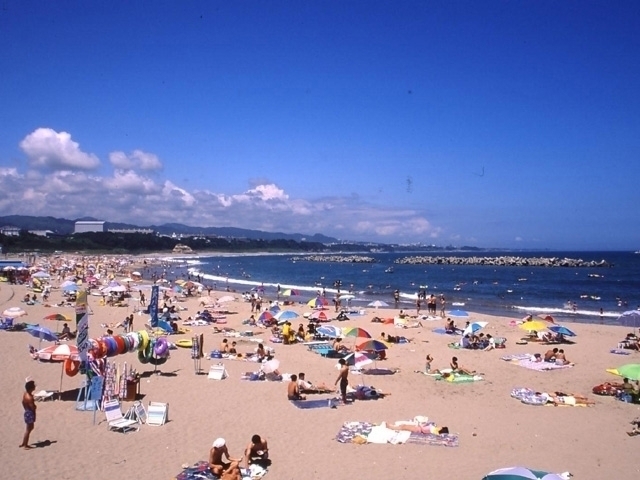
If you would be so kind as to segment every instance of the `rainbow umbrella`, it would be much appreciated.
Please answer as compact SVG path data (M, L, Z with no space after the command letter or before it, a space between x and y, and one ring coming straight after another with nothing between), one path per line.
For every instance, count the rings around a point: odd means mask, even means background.
M386 343L379 340L371 339L367 339L362 342L357 344L357 350L362 351L376 351L376 352L388 349L388 345Z
M373 337L367 332L367 331L360 327L347 327L342 329L343 337L352 337L365 338L369 339Z
M67 322L71 322L71 319L60 313L53 313L55 314L51 314L44 317L44 320L54 321Z
M318 296L308 301L307 304L309 307L319 309L324 307L328 305L328 301L323 297Z
M258 318L258 321L264 323L269 321L274 318L273 314L272 313L268 311L263 311Z
M300 291L295 289L287 289L281 294L284 296L298 296L300 295Z

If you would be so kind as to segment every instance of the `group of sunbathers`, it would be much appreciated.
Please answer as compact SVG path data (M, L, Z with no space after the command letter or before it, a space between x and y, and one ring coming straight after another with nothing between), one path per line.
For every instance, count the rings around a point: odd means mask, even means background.
M629 333L622 341L618 343L618 348L630 349L633 350L640 351L640 339L633 333Z
M536 362L543 362L554 363L557 365L570 365L571 363L566 357L564 349L553 348L547 351L543 356L538 353L534 354L533 361Z
M220 477L220 480L242 480L242 475L240 469L241 462L247 468L252 464L257 464L266 468L269 464L269 451L267 439L255 434L246 448L243 456L237 459L230 456L226 442L223 438L219 438L214 441L209 453L209 467L212 474Z
M461 348L470 349L481 350L485 350L485 351L494 349L496 346L495 341L491 334L484 335L484 333L480 333L478 334L470 334L464 335L460 341Z

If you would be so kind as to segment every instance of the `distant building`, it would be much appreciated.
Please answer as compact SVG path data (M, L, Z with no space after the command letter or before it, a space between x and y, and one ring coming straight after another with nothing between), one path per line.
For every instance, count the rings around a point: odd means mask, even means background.
M20 230L19 228L15 226L8 225L0 228L0 234L8 236L19 236L20 234Z
M104 228L105 222L103 221L76 221L75 226L74 233L97 232L104 232Z
M40 236L47 237L56 233L50 230L29 230L29 233Z
M119 233L132 234L136 233L147 234L152 234L154 233L153 229L137 228L134 228L130 229L109 229L108 232L113 233Z

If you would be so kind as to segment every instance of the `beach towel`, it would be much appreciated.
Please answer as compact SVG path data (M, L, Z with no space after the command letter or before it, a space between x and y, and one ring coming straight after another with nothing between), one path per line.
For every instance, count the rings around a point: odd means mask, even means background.
M394 444L407 443L426 445L457 447L459 444L459 436L456 434L446 434L438 435L388 429L385 424L376 425L368 422L345 422L336 436L336 440L341 443L356 443L360 444L369 443L390 443Z
M442 335L455 335L455 332L451 331L447 331L443 328L435 328L431 330L433 331L431 332Z
M562 365L558 365L554 363L544 362L535 362L529 359L524 359L513 362L520 366L531 370L540 371L545 371L563 369L569 368L573 366L573 364Z
M359 438L366 440L374 425L372 423L364 422L345 422L337 434L335 438L339 443L362 443L360 442L354 442L354 439Z
M415 444L436 446L457 447L459 446L459 436L455 434L445 434L439 435L428 433L411 432L410 436L406 442L408 444Z
M340 403L338 399L332 398L325 399L303 400L290 400L290 403L294 405L297 409L305 409L328 408L336 408Z
M631 353L621 349L612 349L611 348L610 353L620 355L631 355L629 354Z
M501 359L505 361L511 361L518 360L529 359L533 357L533 354L524 353L520 353L518 354L513 354L502 356Z
M479 381L483 381L483 377L479 375L473 375L456 374L446 377L446 378L441 375L434 375L433 378L438 381L443 381L449 383L467 383Z
M212 474L210 470L208 461L200 461L189 467L183 467L183 470L174 477L174 480L219 480L218 476ZM241 468L242 480L253 480L261 478L267 473L268 470L258 465L250 465L250 468L246 469Z

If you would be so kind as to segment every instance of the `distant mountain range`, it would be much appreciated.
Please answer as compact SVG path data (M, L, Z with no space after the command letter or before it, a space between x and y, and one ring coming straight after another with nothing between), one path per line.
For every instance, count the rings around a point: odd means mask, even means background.
M276 240L280 239L323 243L338 243L338 239L320 234L306 235L297 233L291 234L280 232L269 232L231 227L194 227L177 223L171 223L160 225L141 226L123 223L105 221L105 230L118 229L150 229L164 235L179 234L186 235L198 235L253 239ZM0 216L0 227L13 226L26 230L49 230L60 235L68 235L74 233L76 221L102 221L88 216L74 220L50 217L43 217L16 215L8 216Z

